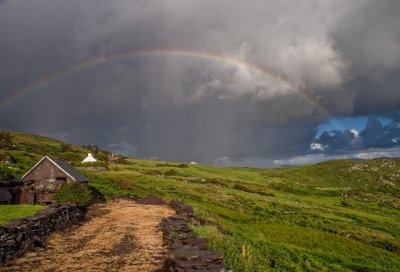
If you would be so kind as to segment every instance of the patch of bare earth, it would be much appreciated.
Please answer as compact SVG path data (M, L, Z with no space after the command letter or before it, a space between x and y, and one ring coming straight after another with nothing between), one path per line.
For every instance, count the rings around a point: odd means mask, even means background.
M0 271L44 271L48 272L57 271L154 271L161 268L166 251L162 241L162 232L158 225L163 218L176 214L173 210L165 205L148 205L138 204L129 200L117 200L108 203L93 206L87 214L88 218L82 225L64 232L54 234L48 239L46 247L36 249L26 254L21 258L0 269Z

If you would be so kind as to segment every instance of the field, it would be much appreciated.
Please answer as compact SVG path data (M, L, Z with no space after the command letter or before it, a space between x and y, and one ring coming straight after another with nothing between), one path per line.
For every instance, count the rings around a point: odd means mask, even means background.
M239 271L269 271L274 269L280 271L399 271L400 263L400 204L399 179L400 161L389 159L365 161L333 161L315 165L280 169L221 168L209 166L159 162L130 159L127 164L110 166L110 171L86 171L94 186L111 196L123 194L142 196L150 194L160 195L166 199L180 199L194 206L197 213L222 226L228 234L220 234L214 226L194 227L201 235L210 239L213 248L223 252L229 267Z
M0 205L0 225L10 220L32 216L39 211L45 208L45 206L37 205Z
M212 247L222 252L229 268L240 271L400 271L400 159L380 159L364 161L333 161L312 165L275 169L223 168L210 166L135 159L125 159L123 163L110 165L102 171L80 168L91 180L91 184L109 197L120 195L144 196L151 194L161 196L166 200L179 199L193 206L196 212L211 222L219 224L226 232L221 234L212 224L206 226L193 226L200 235L209 238ZM42 153L35 151L2 150L3 156L11 155L16 162L10 166L17 169L29 168ZM78 147L70 146L70 161L77 162L87 151ZM61 144L45 143L54 147L51 155L56 156ZM21 158L26 158L24 164L18 164ZM36 148L41 149L39 137Z

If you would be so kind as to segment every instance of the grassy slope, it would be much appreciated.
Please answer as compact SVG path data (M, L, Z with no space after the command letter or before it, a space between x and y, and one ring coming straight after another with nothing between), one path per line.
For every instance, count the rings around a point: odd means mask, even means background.
M39 205L0 205L0 225L10 220L27 217L33 216L36 213L44 208L45 208L45 206Z
M91 184L110 196L117 195L131 195L142 196L154 193L168 199L177 198L193 205L198 213L210 220L218 223L229 233L223 236L212 227L195 227L200 234L209 238L213 247L223 252L228 266L238 271L400 271L400 160L392 159L385 159L366 161L332 161L314 165L277 169L223 168L200 165L182 165L178 163L129 159L125 164L109 165L109 171L82 170L91 180ZM77 161L87 152L77 147L72 147L71 161ZM33 165L38 155L25 151L27 156L25 164ZM42 148L41 138L35 140L38 149ZM52 145L54 141L45 139L43 146ZM14 163L12 167L21 167L21 163Z
M109 171L100 172L86 171L96 187L111 194L131 194L141 196L149 194L161 195L168 199L178 198L193 205L197 212L211 220L219 223L230 234L222 235L210 227L196 227L197 231L211 240L214 248L220 250L225 254L228 265L240 271L298 270L321 271L397 271L400 266L400 195L399 186L400 160L375 160L363 162L341 161L333 161L315 165L292 168L276 169L221 168L199 165L191 165L187 168L180 168L178 164L137 160L130 160L130 164L112 166Z
M82 161L90 150L77 146L68 144L46 137L24 133L12 132L12 143L15 147L5 149L0 145L0 179L7 179L18 178L28 170L41 158L46 155L48 156L52 156L69 161L78 162ZM101 152L95 156L106 158L106 152Z

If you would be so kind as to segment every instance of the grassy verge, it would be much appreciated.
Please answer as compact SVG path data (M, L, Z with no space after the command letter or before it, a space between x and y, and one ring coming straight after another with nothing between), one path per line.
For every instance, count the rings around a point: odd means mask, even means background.
M38 205L0 205L0 224L3 224L8 221L21 218L33 216L34 214L43 209L47 207L46 206Z

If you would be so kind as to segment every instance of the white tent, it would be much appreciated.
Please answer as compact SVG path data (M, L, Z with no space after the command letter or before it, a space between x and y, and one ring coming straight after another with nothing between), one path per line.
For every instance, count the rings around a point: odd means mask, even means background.
M88 156L81 162L84 163L91 162L95 162L97 161L90 152L89 154L88 152Z

